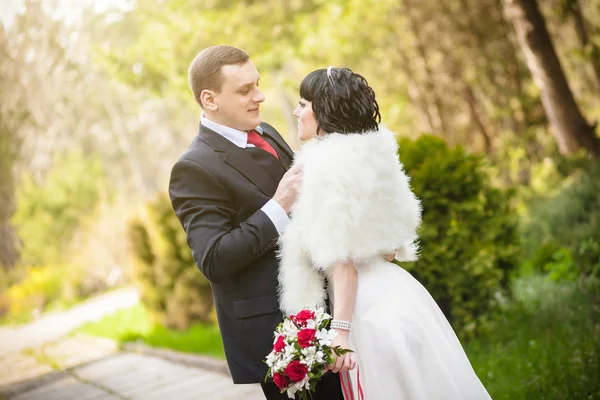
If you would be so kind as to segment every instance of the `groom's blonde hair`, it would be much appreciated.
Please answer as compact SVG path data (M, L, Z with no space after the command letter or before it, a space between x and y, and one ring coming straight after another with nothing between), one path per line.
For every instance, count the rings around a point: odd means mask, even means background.
M223 81L222 67L226 65L238 65L243 64L249 60L249 55L244 51L236 47L225 45L217 45L206 48L196 55L188 70L188 79L190 88L198 104L202 107L201 94L203 90L212 90L220 93Z

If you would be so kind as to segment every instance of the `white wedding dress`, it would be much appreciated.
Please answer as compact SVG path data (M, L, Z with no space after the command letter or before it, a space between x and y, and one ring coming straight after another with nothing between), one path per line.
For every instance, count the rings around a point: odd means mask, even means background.
M349 343L359 367L343 376L343 391L347 400L486 400L491 398L477 376L452 328L427 290L404 269L384 260L382 255L395 251L398 261L416 260L417 250L413 244L417 236L416 231L421 221L421 210L419 202L412 192L397 155L397 143L392 132L380 125L380 130L364 134L330 134L305 144L296 154L295 163L303 165L303 180L298 198L292 210L290 223L280 238L280 306L285 313L290 314L307 307L312 308L324 306L327 298L325 277L330 277L332 266L342 260L352 260L358 271L358 285Z
M353 395L345 391L346 399L417 400L484 400L490 397L473 370L459 341L444 315L426 289L406 271L394 264L382 259L360 269L355 309L353 317L353 329L350 335L350 346L359 367L346 375L351 383Z

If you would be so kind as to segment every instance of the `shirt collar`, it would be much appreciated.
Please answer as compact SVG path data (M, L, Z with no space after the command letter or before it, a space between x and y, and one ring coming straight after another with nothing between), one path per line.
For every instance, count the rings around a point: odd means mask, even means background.
M239 130L219 124L210 120L202 113L201 120L201 124L206 127L212 130L225 138L237 146L241 148L246 148L248 136L247 132ZM257 133L262 135L263 131L262 127L258 126L255 129Z

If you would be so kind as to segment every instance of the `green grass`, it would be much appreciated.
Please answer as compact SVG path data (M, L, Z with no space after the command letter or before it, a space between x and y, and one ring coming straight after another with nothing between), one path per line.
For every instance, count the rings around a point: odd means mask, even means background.
M515 298L505 309L495 323L494 329L484 337L467 344L465 348L475 369L494 400L600 399L600 284L589 282L582 287L576 282L566 282L556 283L540 277L517 280L514 290Z
M109 338L121 343L135 342L140 341L145 344L153 347L173 349L178 351L208 355L219 358L224 358L224 352L218 327L212 324L195 324L185 331L177 331L153 324L152 320L148 312L140 305L119 311L105 317L97 322L87 323L74 332Z

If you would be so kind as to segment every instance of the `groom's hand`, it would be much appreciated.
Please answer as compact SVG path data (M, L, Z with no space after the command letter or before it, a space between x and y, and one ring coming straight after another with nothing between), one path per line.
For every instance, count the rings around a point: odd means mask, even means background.
M291 207L297 199L298 189L302 181L302 167L298 165L295 165L284 174L272 199L275 201L289 214Z

